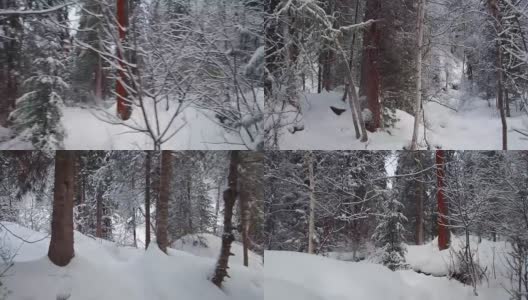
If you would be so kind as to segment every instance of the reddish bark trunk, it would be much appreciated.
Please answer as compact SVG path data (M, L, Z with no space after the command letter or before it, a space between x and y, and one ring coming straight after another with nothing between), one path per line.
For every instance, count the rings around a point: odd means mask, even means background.
M48 255L49 259L57 266L66 266L74 256L73 213L74 189L74 170L75 152L71 151L56 151L55 168L54 195L51 230L52 229Z
M374 132L376 129L381 127L381 105L379 97L380 93L380 88L379 53L381 38L381 31L378 23L374 23L364 32L364 37L363 60L362 65L363 69L362 76L362 95L366 96L368 109L372 112L372 118L366 125L367 130ZM381 0L369 0L366 7L365 20L374 19L378 19L378 15L381 9Z
M447 226L447 219L446 217L448 213L447 206L445 201L443 188L444 186L444 179L445 173L444 169L445 155L443 150L436 150L436 164L437 186L437 191L438 219L438 244L439 250L443 250L448 248L449 242L449 232Z
M116 83L117 103L117 114L122 120L126 120L130 118L131 110L131 106L127 104L127 92L124 83L126 82L125 65L123 62L124 58L124 54L122 50L118 47L117 51L117 55L119 60L119 64L120 70L118 70L118 74L119 78ZM119 34L119 38L121 49L124 45L126 40L126 30L128 26L128 0L117 0L117 17Z

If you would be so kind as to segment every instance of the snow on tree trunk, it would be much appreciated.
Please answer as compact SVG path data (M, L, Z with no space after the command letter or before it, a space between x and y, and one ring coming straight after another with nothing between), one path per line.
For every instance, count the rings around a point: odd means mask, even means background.
M74 256L73 212L74 184L74 170L75 152L71 151L56 151L55 163L54 195L51 228L51 237L48 255L49 259L57 266L66 266Z
M348 64L345 64L345 70L347 78L347 82L346 87L348 90L348 97L352 115L353 123L356 133L356 137L358 137L358 125L361 132L361 136L360 141L365 143L368 139L368 137L363 116L360 105L358 96L354 82L352 71ZM348 61L347 60L346 54L341 45L337 38L335 41L337 48L341 55L344 61Z
M447 206L444 196L444 180L445 172L444 168L445 158L445 154L443 150L436 150L436 165L437 187L437 195L438 215L438 244L439 250L443 250L448 248L449 242L449 232L447 226L447 213L448 215Z
M416 70L416 97L414 107L414 123L412 139L411 144L411 150L417 150L418 146L417 144L419 125L420 118L422 114L421 112L422 106L422 65L423 31L425 12L425 0L420 0L418 4L417 32L417 47Z
M119 60L119 64L118 77L116 84L117 104L117 114L122 120L126 120L130 118L131 110L131 106L127 104L127 92L125 86L126 81L125 67L124 60L126 60L124 51L124 46L126 42L126 32L128 25L128 0L117 0L117 18L119 34L119 44L117 48L117 55Z
M229 171L228 178L228 188L223 192L224 204L224 225L223 223L224 231L222 237L222 242L220 255L215 268L214 274L211 280L215 285L221 288L225 277L229 277L227 270L228 266L229 256L233 255L231 252L231 245L234 239L232 219L234 206L238 195L238 188L239 184L238 180L239 151L233 150L230 155Z
M168 205L170 190L170 184L172 173L172 152L164 150L161 154L161 170L160 181L159 198L157 202L156 213L156 239L159 247L163 252L167 253L168 241Z

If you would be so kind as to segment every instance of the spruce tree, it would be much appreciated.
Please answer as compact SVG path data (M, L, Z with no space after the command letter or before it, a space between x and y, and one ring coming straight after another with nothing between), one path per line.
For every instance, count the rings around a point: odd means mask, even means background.
M63 139L65 134L60 121L61 117L61 107L64 101L64 95L69 86L62 77L66 69L63 58L63 42L60 30L51 20L41 19L30 23L32 42L28 41L28 51L35 53L35 58L31 63L29 76L23 82L22 87L23 95L16 100L16 109L10 114L10 119L13 123L12 129L24 139L32 143L36 149L49 150L63 148Z
M403 205L394 197L389 195L389 197L381 202L381 211L379 215L379 223L375 229L373 236L374 241L381 251L381 263L393 270L403 269L408 268L405 259L406 247L404 243L405 240L404 235L405 230L403 224L408 219L402 214Z

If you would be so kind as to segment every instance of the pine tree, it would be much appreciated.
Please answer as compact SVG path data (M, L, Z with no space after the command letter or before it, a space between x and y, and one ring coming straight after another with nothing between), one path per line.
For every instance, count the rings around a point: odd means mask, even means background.
M404 235L405 231L403 224L408 219L402 214L403 207L402 203L397 200L393 195L389 195L388 199L383 199L381 202L381 211L378 219L379 223L375 229L373 236L374 240L381 251L381 262L391 270L405 269L407 266L405 259L406 247L404 243L405 239Z

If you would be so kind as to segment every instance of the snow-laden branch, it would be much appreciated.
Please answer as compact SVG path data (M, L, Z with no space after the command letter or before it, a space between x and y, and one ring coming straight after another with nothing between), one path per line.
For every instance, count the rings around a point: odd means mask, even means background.
M54 6L46 9L36 10L18 10L0 9L0 16L7 16L5 15L11 16L16 15L14 16L27 15L31 15L46 14L54 12L68 6L76 3L76 1L71 1L73 2L69 2Z
M345 31L352 31L362 29L367 27L374 23L382 21L381 19L370 19L366 21L360 23L343 26L339 27L338 31L344 32Z

